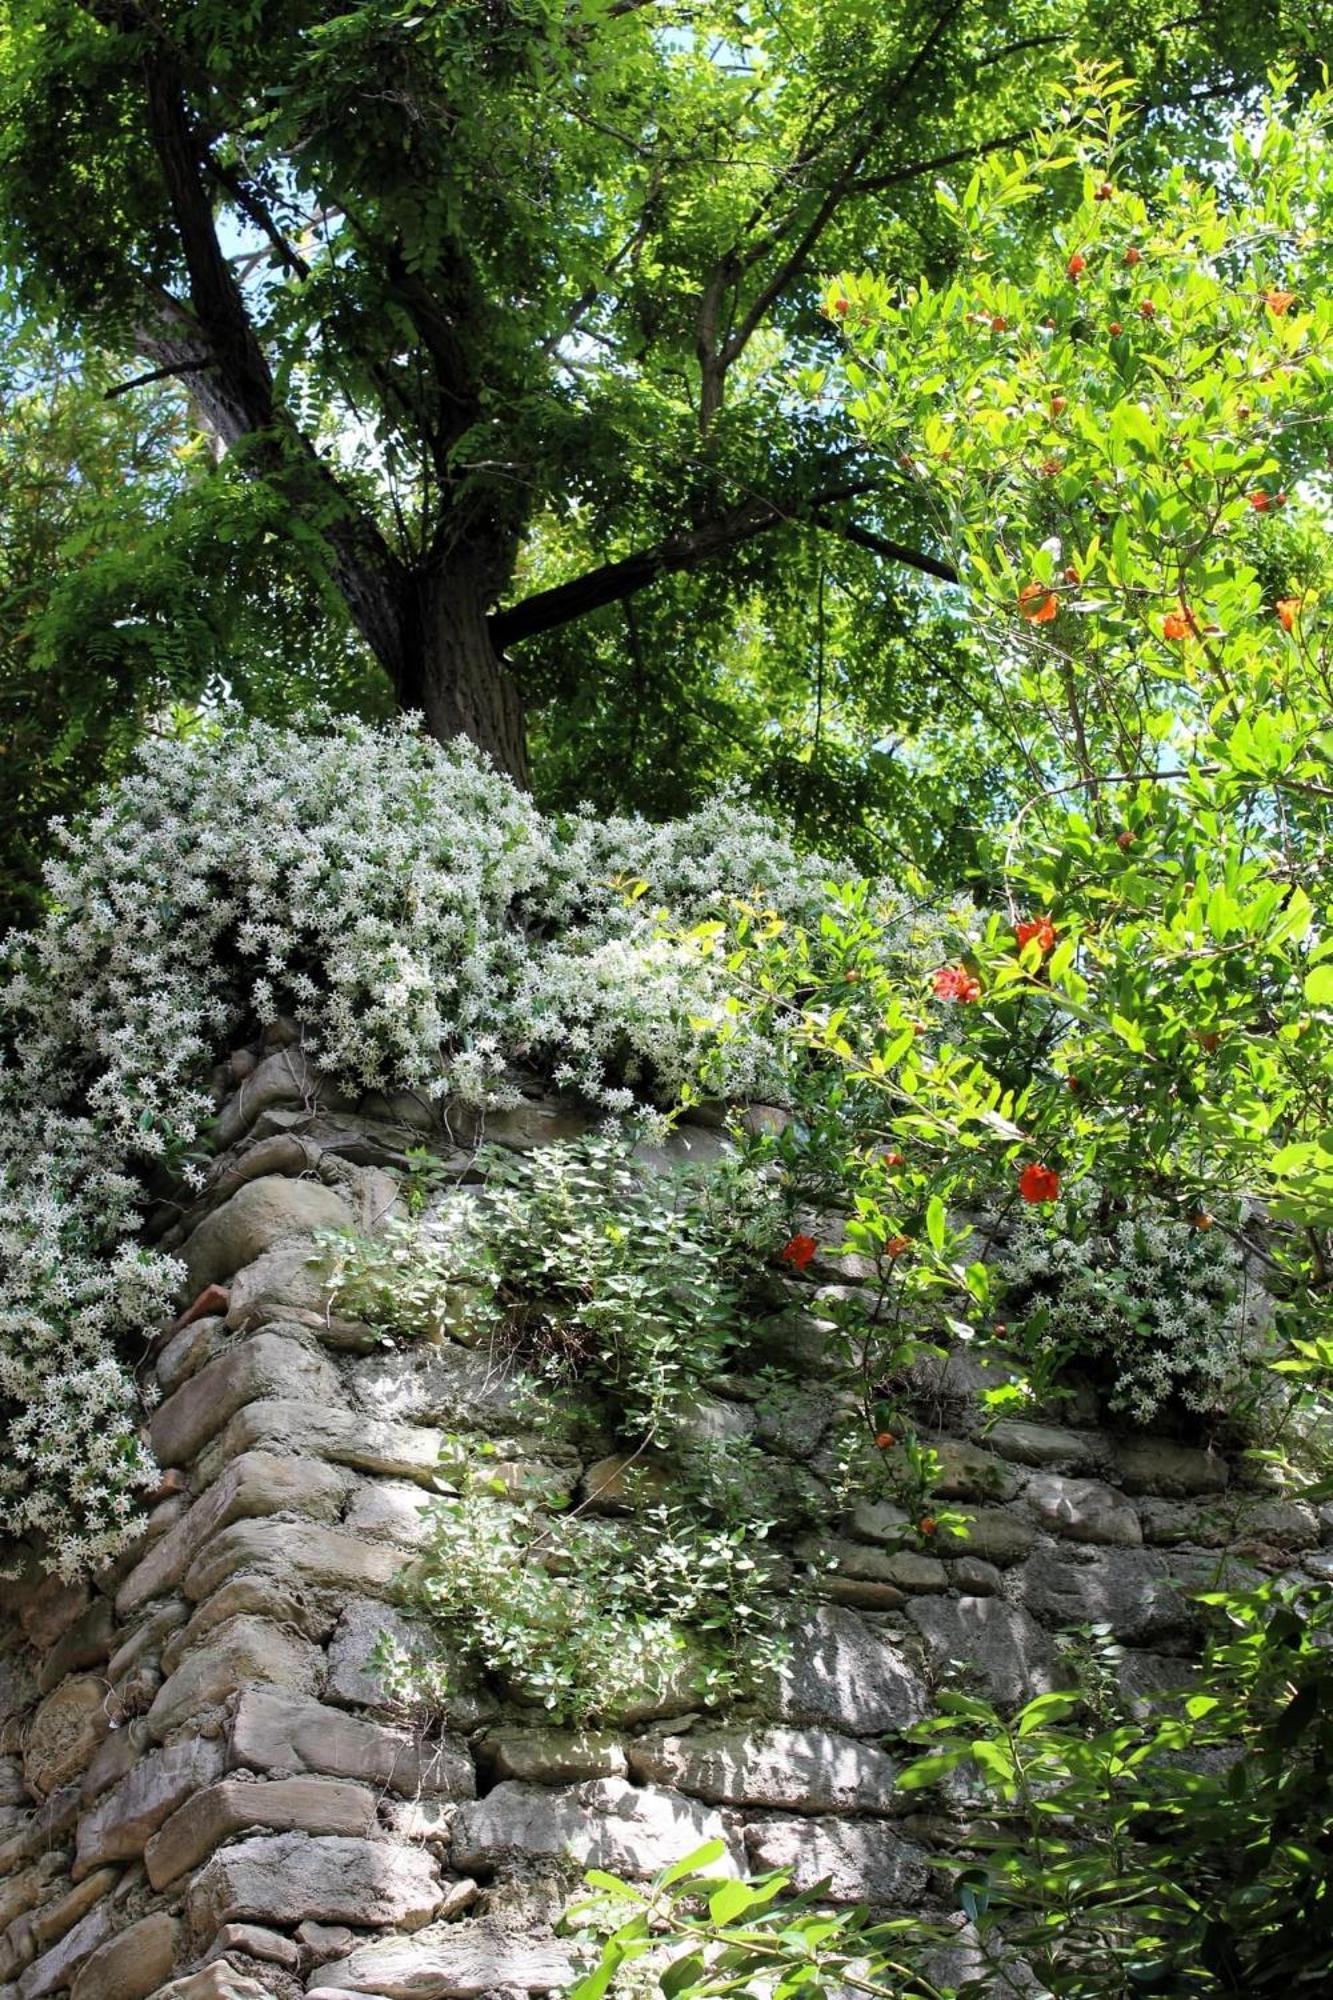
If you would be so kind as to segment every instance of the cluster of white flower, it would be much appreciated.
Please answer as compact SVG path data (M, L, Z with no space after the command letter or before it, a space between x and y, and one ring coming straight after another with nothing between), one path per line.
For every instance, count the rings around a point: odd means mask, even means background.
M798 920L824 907L821 873L744 806L723 801L667 827L584 815L550 819L464 745L441 748L405 721L382 730L346 723L314 736L249 723L151 746L85 825L59 831L60 852L47 871L52 911L38 932L11 945L0 1005L0 1538L41 1535L66 1573L108 1553L151 1470L136 1439L138 1400L123 1363L133 1339L165 1314L175 1267L134 1247L138 1168L155 1159L176 1170L213 1109L202 1083L227 1042L287 1013L298 1019L310 1058L350 1089L415 1087L481 1099L499 1089L506 1064L526 1058L611 1112L676 1089L689 1078L725 1002L725 965L679 935L755 894ZM727 1041L723 1087L739 1097L761 1088L772 1053L741 1035Z
M1111 1377L1110 1405L1145 1423L1173 1402L1199 1412L1223 1412L1247 1377L1270 1317L1270 1301L1248 1272L1244 1255L1224 1229L1186 1219L1149 1200L1131 1214L1106 1201L1096 1182L1085 1181L1068 1191L1049 1214L1032 1210L1018 1220L1000 1259L999 1273L1010 1301L1027 1315L1042 1346Z

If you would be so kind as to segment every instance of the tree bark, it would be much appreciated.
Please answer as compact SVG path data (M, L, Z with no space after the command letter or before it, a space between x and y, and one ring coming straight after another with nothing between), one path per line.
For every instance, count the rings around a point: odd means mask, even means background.
M421 711L429 733L443 743L461 734L488 754L496 765L526 790L529 781L523 708L515 682L493 636L489 620L492 599L487 564L470 562L465 552L456 552L452 560L413 579L404 613L400 671L394 681L400 706Z

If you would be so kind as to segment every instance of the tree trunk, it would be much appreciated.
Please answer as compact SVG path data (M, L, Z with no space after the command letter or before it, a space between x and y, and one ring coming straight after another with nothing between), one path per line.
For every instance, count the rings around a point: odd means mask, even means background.
M515 683L491 633L489 619L492 597L484 574L490 565L473 565L463 556L412 582L413 604L406 618L401 672L396 678L400 706L422 711L429 733L442 743L463 735L489 755L495 765L526 789L529 783L523 709Z

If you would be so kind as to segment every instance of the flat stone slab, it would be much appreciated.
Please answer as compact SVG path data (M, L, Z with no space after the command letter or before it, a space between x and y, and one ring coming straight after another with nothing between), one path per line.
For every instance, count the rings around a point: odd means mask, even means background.
M802 1619L799 1629L791 1634L790 1650L774 1670L771 1689L764 1690L763 1709L778 1721L825 1724L851 1735L875 1734L904 1728L925 1716L927 1703L924 1686L896 1649L889 1635L868 1625L854 1610L825 1605Z
M440 1429L387 1420L278 1394L249 1403L232 1417L213 1447L221 1463L255 1447L301 1453L364 1472L412 1482L437 1491L443 1435Z
M129 1574L116 1596L116 1613L123 1620L155 1596L174 1589L196 1556L215 1535L237 1521L284 1513L302 1514L326 1522L336 1521L351 1482L351 1475L315 1460L252 1450L239 1456Z
M488 1874L511 1863L566 1860L578 1868L596 1867L637 1878L649 1877L707 1841L723 1839L733 1848L720 1817L691 1800L650 1785L636 1786L622 1779L601 1779L562 1789L510 1781L495 1786L485 1797L458 1810L453 1827L453 1866L459 1872ZM738 1850L718 1872L738 1874Z
M383 1543L371 1543L343 1530L303 1521L260 1520L242 1520L223 1530L200 1553L184 1576L184 1595L196 1602L209 1596L236 1572L293 1573L316 1586L364 1594L389 1591L400 1575L407 1559L402 1549Z
M928 1872L928 1859L921 1849L900 1837L889 1825L879 1821L779 1819L746 1826L744 1836L752 1873L780 1870L789 1873L798 1894L828 1880L827 1899L839 1904L915 1904L924 1890Z
M86 1959L72 1986L70 2000L142 2000L171 1975L181 1926L166 1912L156 1912L131 1925Z
M811 1813L831 1812L888 1811L895 1783L895 1764L878 1749L819 1728L705 1728L684 1734L637 1738L627 1746L631 1773L641 1781L669 1785L714 1804L773 1807Z
M418 1929L430 1920L443 1899L436 1864L426 1852L387 1841L352 1838L320 1838L297 1832L249 1838L218 1850L195 1878L188 1892L187 1909L192 1932L201 1944L207 1944L226 1921L253 1921L288 1929L307 1919L366 1928Z
M260 1771L316 1772L384 1787L410 1798L420 1793L460 1800L475 1795L475 1771L466 1745L459 1736L427 1741L402 1728L351 1715L310 1698L257 1686L243 1691L234 1712L227 1754L230 1765Z
M365 1836L374 1828L377 1794L367 1786L330 1777L302 1776L262 1781L228 1778L196 1793L171 1816L145 1849L145 1866L153 1889L162 1890L204 1861L222 1842L237 1833L257 1828L325 1835Z
M931 1662L937 1671L972 1670L983 1679L993 1700L1002 1707L1009 1708L1055 1685L1055 1655L1049 1639L1027 1613L991 1596L916 1600L908 1608L908 1615L921 1633Z
M1023 1498L1035 1518L1047 1531L1071 1540L1110 1546L1140 1546L1143 1538L1139 1516L1128 1498L1099 1480L1074 1478L1054 1473L1037 1473L1029 1481Z
M578 1966L569 1946L556 1939L524 1938L482 1919L453 1925L434 1938L392 1938L362 1945L346 1957L320 1968L317 1988L308 1990L309 2000L319 1993L374 1994L386 2000L472 2000L475 1995L521 1992L545 1993L572 1983Z
M186 1800L219 1777L224 1763L221 1744L194 1736L142 1757L119 1783L79 1823L73 1873L76 1880L107 1862L131 1859L140 1854L153 1834Z
M261 1397L290 1398L337 1405L343 1400L338 1375L328 1360L313 1348L273 1332L264 1331L223 1353L195 1374L157 1407L150 1421L150 1438L157 1461L165 1466L187 1465L242 1406Z
M160 1687L146 1716L149 1731L161 1741L179 1725L218 1707L237 1690L254 1683L268 1683L304 1692L313 1692L323 1665L323 1655L313 1646L260 1617L235 1616L212 1630L203 1649L191 1653Z
M186 1265L190 1298L209 1284L225 1280L278 1243L291 1238L310 1238L317 1230L350 1228L354 1219L350 1205L338 1192L317 1180L273 1174L249 1180L199 1222L188 1237L181 1253Z
M1169 1561L1149 1549L1108 1549L1080 1558L1043 1549L1030 1558L1023 1572L1024 1600L1036 1615L1052 1625L1061 1626L1105 1622L1119 1640L1144 1646L1186 1634L1198 1620L1173 1582Z

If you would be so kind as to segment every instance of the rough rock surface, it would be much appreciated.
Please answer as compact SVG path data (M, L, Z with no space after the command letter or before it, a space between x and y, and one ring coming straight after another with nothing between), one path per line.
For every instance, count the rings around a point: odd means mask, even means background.
M1333 1577L1333 1507L1316 1511L1252 1482L1243 1463L1179 1440L1104 1427L1089 1393L1062 1409L988 1423L972 1397L1010 1372L1008 1352L991 1343L912 1370L915 1421L939 1458L936 1498L972 1518L965 1533L924 1537L893 1484L835 1499L849 1403L834 1376L835 1309L857 1286L857 1261L828 1259L804 1281L785 1273L755 1327L754 1373L718 1376L698 1392L685 1429L742 1464L755 1494L802 1523L770 1538L794 1616L784 1657L732 1713L701 1708L698 1641L595 1728L559 1728L509 1701L409 1608L402 1589L423 1549L422 1502L440 1487L440 1449L451 1432L491 1441L495 1473L510 1494L547 1482L609 1518L680 1493L677 1447L632 1456L600 1411L569 1404L541 1421L506 1358L462 1342L383 1344L377 1328L331 1313L311 1232L351 1217L370 1227L396 1200L395 1166L426 1132L456 1176L471 1174L479 1120L407 1095L352 1104L311 1071L285 1023L266 1044L234 1055L214 1179L163 1241L185 1257L194 1311L148 1354L162 1397L150 1424L164 1475L135 1547L91 1581L70 1585L30 1564L0 1607L0 2000L321 2000L541 1994L571 1978L570 1947L552 1932L567 1884L589 1865L643 1880L709 1839L722 1842L719 1873L780 1868L843 1905L942 1908L932 1848L957 1836L925 1797L894 1792L903 1731L927 1711L933 1688L958 1673L1010 1707L1058 1680L1060 1628L1105 1621L1123 1643L1122 1686L1135 1713L1158 1713L1187 1681L1198 1628L1184 1593L1225 1572L1239 1584L1286 1573ZM444 1701L404 1712L378 1678L373 1657L383 1635L443 1671ZM531 1093L491 1131L520 1149L588 1123L578 1109ZM942 1982L978 1971L977 1944L964 1925L938 1958ZM673 1140L644 1163L674 1171L683 1148ZM686 1151L715 1151L718 1134L691 1126Z

